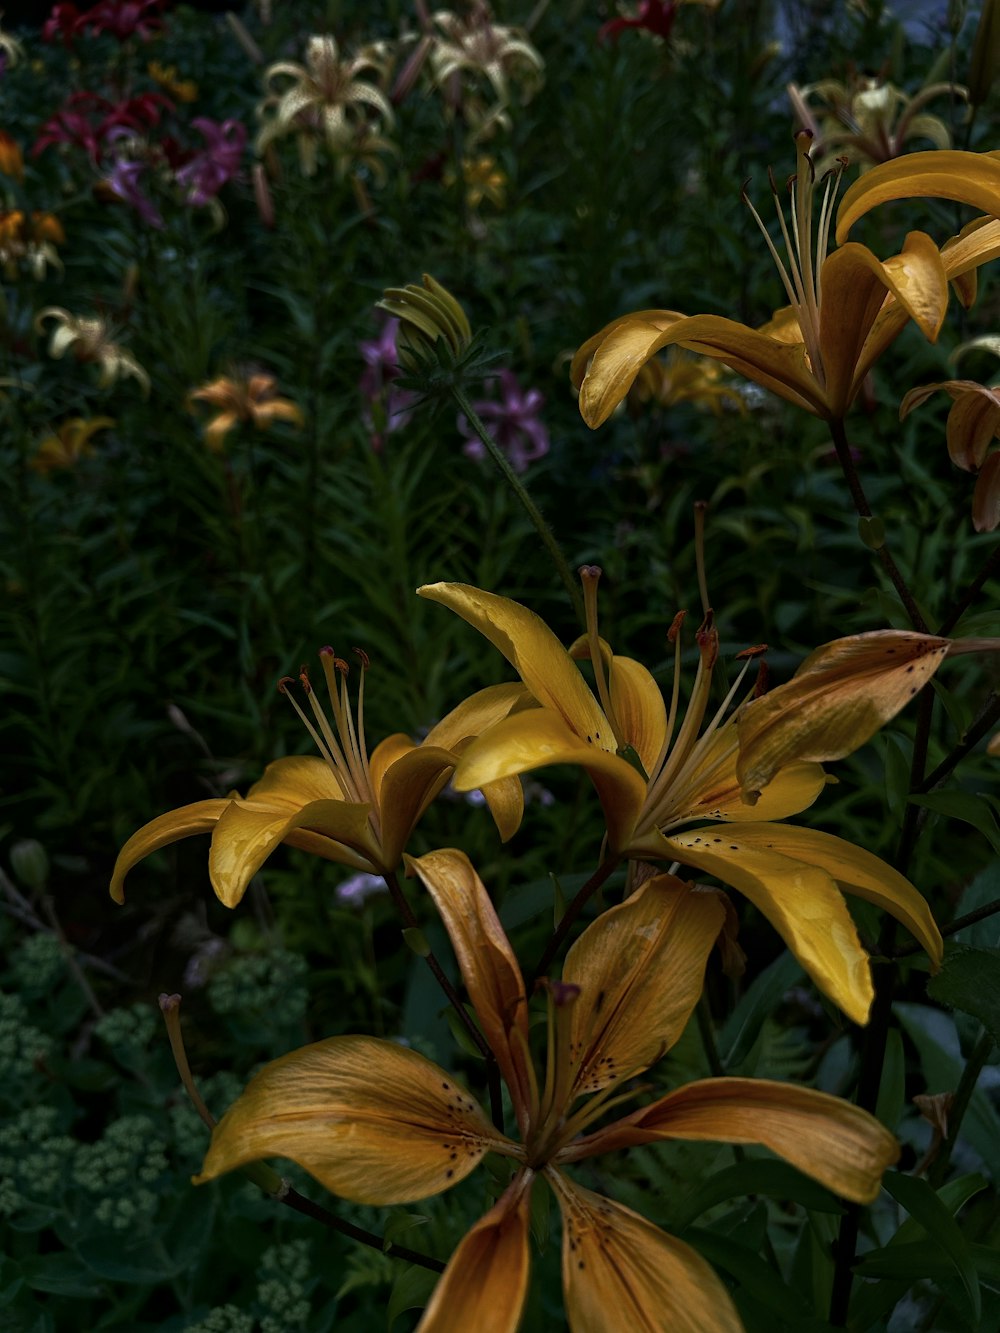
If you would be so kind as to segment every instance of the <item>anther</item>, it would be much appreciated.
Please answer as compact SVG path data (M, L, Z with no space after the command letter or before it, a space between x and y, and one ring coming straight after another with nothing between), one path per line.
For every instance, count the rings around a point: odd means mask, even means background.
M667 634L668 643L673 644L676 642L684 620L687 614L687 610L680 610L674 617Z
M766 659L762 658L759 665L758 673L753 692L753 697L756 698L762 697L767 691L769 684L769 666Z
M738 660L752 659L768 651L768 645L762 643L747 648L737 653L735 658Z
M358 647L354 647L352 650L358 658L363 669L368 669L370 665L370 659L367 653L362 649Z
M300 667L299 674L299 680L304 690L308 694L312 693L312 689L308 674L307 668L304 665Z
M284 695L288 695L290 687L294 686L295 682L295 678L291 676L286 676L277 681L277 688L279 692Z

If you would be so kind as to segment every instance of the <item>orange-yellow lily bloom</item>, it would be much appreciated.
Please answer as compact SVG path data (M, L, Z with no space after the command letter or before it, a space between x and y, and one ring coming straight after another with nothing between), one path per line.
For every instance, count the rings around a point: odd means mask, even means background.
M501 685L478 691L436 724L418 745L402 732L390 735L368 753L363 714L363 673L355 719L351 713L346 681L347 665L326 647L320 654L330 693L333 724L318 702L303 668L300 678L316 724L295 704L322 756L290 756L273 761L243 799L239 794L199 801L159 816L132 835L117 857L109 892L118 903L124 901L124 878L132 867L150 853L185 837L210 832L209 875L215 894L227 907L235 907L265 860L282 842L356 869L380 874L395 871L417 820L447 782L467 740L505 715L526 694L519 685ZM502 837L507 838L519 825L524 805L518 778L491 785L484 793Z
M276 420L284 420L300 426L303 421L302 412L292 401L278 396L275 376L259 372L244 376L221 377L200 387L189 394L189 406L195 401L202 401L217 409L218 413L205 427L205 442L214 453L222 450L227 434L239 423L251 424L261 431Z
M604 809L611 855L685 864L715 876L744 894L769 919L818 986L854 1020L865 1023L873 995L869 961L840 890L868 899L903 922L937 965L942 957L942 940L925 900L909 881L872 854L834 835L776 822L810 807L827 781L819 762L849 755L899 710L956 645L934 636L888 631L840 639L814 652L791 682L731 712L742 676L704 729L718 637L708 618L698 633L700 661L685 714L679 709L679 637L673 633L677 663L669 709L650 671L632 659L613 655L596 633L596 574L583 571L598 701L570 654L539 616L511 600L461 584L443 583L422 587L419 594L447 606L491 640L514 666L538 707L521 707L472 741L456 769L454 785L463 791L552 764L577 764L588 770Z
M839 1098L782 1082L724 1077L690 1083L601 1128L593 1129L606 1111L642 1091L621 1089L660 1058L679 1038L701 994L706 961L726 915L722 896L659 874L590 925L568 953L561 982L549 982L548 1051L540 1078L529 1052L528 999L518 963L479 877L463 853L444 849L411 862L444 919L470 999L510 1092L519 1140L493 1127L479 1105L445 1070L405 1046L366 1036L339 1036L300 1049L263 1068L216 1127L199 1182L268 1155L291 1158L339 1196L370 1204L405 1203L443 1191L466 1177L489 1151L510 1159L514 1177L502 1197L469 1231L451 1257L420 1323L417 1333L514 1333L520 1324L529 1278L529 1209L532 1187L542 1177L556 1195L562 1218L562 1276L568 1323L574 1333L620 1328L659 1333L739 1333L741 1323L725 1287L697 1253L632 1210L579 1185L564 1168L612 1149L677 1138L765 1146L828 1188L858 1203L873 1201L884 1170L898 1158L897 1142L873 1117Z
M603 423L627 393L641 367L662 348L676 344L721 361L772 392L824 419L844 418L869 371L911 318L928 339L935 341L946 312L949 281L962 279L980 264L1000 254L1000 233L989 232L939 247L924 231L909 232L901 253L883 261L864 245L849 241L828 255L835 177L826 178L814 237L814 185L807 130L797 133L797 169L792 186L792 224L789 228L779 206L778 215L787 258L783 260L754 209L790 302L758 330L717 315L686 316L673 310L643 310L616 319L584 343L572 362L571 375L580 392L580 411L592 429ZM852 219L866 209L853 206L863 196L879 203L878 182L891 179L900 194L934 193L921 184L930 176L918 160L980 156L938 152L911 155L871 171L846 194L839 214L838 239L842 239ZM975 287L968 281L959 290L971 301Z

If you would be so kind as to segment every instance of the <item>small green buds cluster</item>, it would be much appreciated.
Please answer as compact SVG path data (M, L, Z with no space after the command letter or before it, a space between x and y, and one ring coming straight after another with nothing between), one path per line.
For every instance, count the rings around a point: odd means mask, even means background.
M445 364L458 365L472 342L471 326L461 305L451 293L428 274L423 274L422 285L410 283L405 288L387 288L377 305L399 320L400 326L397 338L397 353L400 365L405 371L419 374L442 364L440 353L445 352Z

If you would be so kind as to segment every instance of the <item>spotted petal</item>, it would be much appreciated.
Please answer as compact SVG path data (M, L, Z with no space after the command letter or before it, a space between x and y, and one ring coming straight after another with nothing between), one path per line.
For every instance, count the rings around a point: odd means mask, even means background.
M489 1149L509 1146L488 1121L477 1103L442 1069L413 1050L388 1041L360 1036L341 1036L303 1047L263 1067L216 1126L198 1184L250 1162L266 1157L284 1157L296 1162L332 1192L359 1203L382 1204L411 1202L449 1188L470 1173Z
M571 1009L571 1048L580 1058L573 1094L589 1093L642 1072L675 1045L702 992L707 959L724 923L725 909L721 894L692 888L670 875L660 874L647 881L624 902L603 912L570 948L563 971L563 981L581 987Z
M725 1286L704 1259L684 1243L668 1235L636 1212L579 1186L560 1171L550 1169L545 1173L558 1199L563 1221L562 1263L564 1295L569 1324L574 1333L607 1333L611 1329L640 1330L644 1333L742 1333L742 1325Z

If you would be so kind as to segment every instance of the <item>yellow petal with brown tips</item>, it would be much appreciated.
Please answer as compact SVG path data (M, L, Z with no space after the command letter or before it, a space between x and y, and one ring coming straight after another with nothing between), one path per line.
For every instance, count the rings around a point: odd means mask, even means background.
M802 663L792 680L745 706L737 720L740 748L737 770L742 787L748 792L761 791L784 764L804 760L820 762L837 759L855 751L902 708L933 675L949 650L949 639L903 631L886 630L840 638L819 648Z
M573 1085L574 1095L598 1091L607 1085L639 1074L664 1055L680 1037L700 996L708 957L723 925L726 913L721 894L688 886L670 874L659 874L646 882L624 902L603 912L583 933L569 951L561 979L581 988L571 1008L571 1048L581 1061Z
M996 216L1000 215L1000 159L994 154L952 150L933 150L909 154L879 165L863 175L844 194L838 210L836 235L838 244L842 244L854 223L874 207L893 200L918 197L947 199L966 204L982 212Z
M330 1191L356 1202L373 1204L406 1203L451 1187L471 1172L489 1149L510 1146L493 1128L476 1102L442 1069L413 1050L388 1041L362 1036L341 1036L303 1047L263 1067L215 1128L198 1183L202 1183L249 1162L274 1156L294 1160Z
M417 1328L416 1333L517 1333L526 1297L530 1267L529 1227L530 1173L524 1173L516 1179L494 1207L471 1228L452 1255Z
M725 1286L705 1260L690 1247L666 1233L633 1210L579 1186L559 1170L550 1169L545 1173L559 1201L563 1224L562 1273L567 1316L572 1333L608 1333L612 1330L635 1330L644 1333L742 1333L742 1325Z
M835 1193L858 1203L870 1203L877 1197L883 1172L899 1159L900 1149L896 1139L870 1114L842 1099L814 1090L768 1080L723 1077L691 1083L573 1145L573 1157L588 1156L623 1147L669 1139L704 1140L766 1147Z

